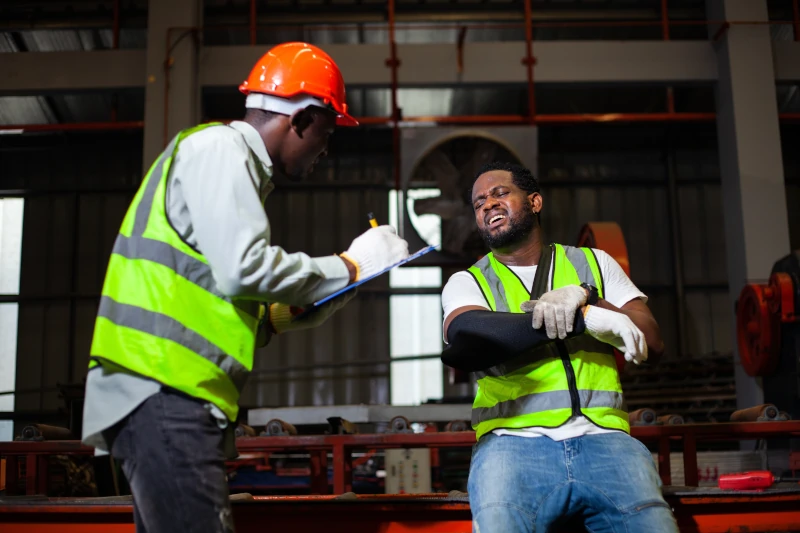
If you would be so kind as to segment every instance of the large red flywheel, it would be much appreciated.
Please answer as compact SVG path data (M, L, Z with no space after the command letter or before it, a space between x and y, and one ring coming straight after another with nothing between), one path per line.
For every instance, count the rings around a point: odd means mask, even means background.
M770 375L774 372L780 358L780 327L782 322L788 322L796 320L794 313L794 282L789 274L779 272L772 275L768 284L748 284L741 290L736 309L737 341L741 363L747 374L754 377Z

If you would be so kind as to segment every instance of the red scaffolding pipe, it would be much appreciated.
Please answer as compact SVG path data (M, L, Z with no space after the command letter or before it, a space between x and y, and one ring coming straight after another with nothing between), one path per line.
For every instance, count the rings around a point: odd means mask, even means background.
M636 27L664 27L664 22L660 19L654 20L554 21L536 22L532 21L530 25L532 29L543 28L573 28ZM464 27L482 29L524 29L525 21L521 22L495 23L463 22L419 23L407 23L403 25L403 29L426 30L436 30L453 29L458 30ZM366 26L356 23L328 24L310 24L269 24L265 26L271 29L302 31L310 26L319 31L351 31L355 30L372 31L387 31L387 26L375 24ZM676 20L667 22L667 26L718 26L726 23L730 25L793 25L795 20L743 21L703 20ZM249 27L249 21L247 25L241 24L212 25L193 28L200 31L240 30L244 27Z
M530 124L534 123L536 111L535 104L534 67L535 63L535 59L533 55L533 41L532 18L532 13L531 0L525 0L524 4L525 20L526 48L526 57L522 60L526 67L527 73L528 95L528 114Z
M668 38L670 25L723 25L719 33L731 25L755 25L794 24L796 40L800 34L800 15L797 8L798 0L793 0L794 21L712 21L706 20L668 21L667 0L662 0L660 21L623 21L533 22L531 0L525 0L524 24L526 33L526 57L522 60L527 66L528 100L528 120L523 122L513 117L496 118L491 116L463 117L414 117L402 119L407 122L468 123L478 124L539 123L624 122L647 122L713 120L713 118L698 118L692 113L665 119L659 114L567 115L537 115L535 103L533 36L533 27L584 27L643 26L662 25L664 37ZM401 114L397 100L399 60L395 40L396 15L395 10L395 0L389 0L387 8L390 57L385 64L391 68L391 99L392 109L390 118L378 117L365 117L358 120L365 125L393 124L394 166L394 180L396 188L400 189L400 138L399 125ZM203 27L172 27L167 29L164 68L163 145L168 143L169 73L172 61L170 54L172 48L188 34L212 29L241 28L241 24ZM256 0L250 0L250 18L249 23L251 44L255 44L255 33L257 29ZM675 109L672 89L668 87L667 102L668 113L674 114ZM480 28L499 27L519 27L519 23L505 24L477 24ZM348 29L353 25L315 25L315 28ZM405 27L442 29L447 25L405 25ZM176 30L185 31L172 46L171 33ZM368 26L361 29L384 29L378 26L372 27ZM466 30L465 26L461 23L453 26ZM284 29L290 26L276 26Z
M665 42L670 40L670 26L668 4L668 0L661 0L661 14L662 34L662 38ZM674 93L673 89L670 85L666 90L666 102L667 112L674 114L675 110Z
M113 11L112 39L112 49L119 49L120 25L120 0L114 0Z
M794 41L800 42L800 0L792 0L793 18Z
M534 116L534 124L560 125L599 123L656 123L679 122L710 122L716 119L715 113L664 112L660 113L563 114L539 114ZM0 125L0 131L13 131L17 130L21 133L127 130L141 129L145 126L143 121L131 121L117 122L108 122ZM472 116L425 116L405 117L401 123L433 123L441 125L505 125L529 123L531 117L519 115L476 115ZM392 117L356 117L361 124L367 126L394 125ZM783 122L800 122L800 113L779 113L779 119ZM233 119L214 119L213 122L229 122Z
M400 63L398 58L395 37L395 13L396 5L395 0L388 0L388 34L390 49L390 58L385 62L391 69L391 110L392 130L393 152L393 174L395 190L398 191L397 198L397 211L399 232L401 236L403 231L402 216L403 211L401 203L402 201L400 193L401 187L401 145L399 125L401 114L398 104L398 70Z
M256 44L257 38L257 0L250 0L250 12L249 16L250 38L250 45L253 46Z

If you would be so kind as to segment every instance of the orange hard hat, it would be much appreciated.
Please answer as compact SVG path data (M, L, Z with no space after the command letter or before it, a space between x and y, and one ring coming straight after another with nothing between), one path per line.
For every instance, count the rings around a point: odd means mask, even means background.
M299 42L291 42L275 46L260 58L252 70L247 80L240 85L239 90L246 95L257 93L288 99L303 95L310 96L320 101L324 107L332 108L337 114L337 126L357 126L359 122L347 113L347 105L345 101L345 84L339 68L330 56L319 48L311 44Z

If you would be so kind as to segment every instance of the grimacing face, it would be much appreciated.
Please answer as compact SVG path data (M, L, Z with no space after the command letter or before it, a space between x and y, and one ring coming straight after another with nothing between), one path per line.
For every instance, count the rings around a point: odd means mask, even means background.
M489 248L495 250L514 245L527 237L536 226L536 217L534 213L534 200L538 193L528 194L513 183L512 173L502 170L494 170L481 174L473 186L472 195L472 203L479 233Z

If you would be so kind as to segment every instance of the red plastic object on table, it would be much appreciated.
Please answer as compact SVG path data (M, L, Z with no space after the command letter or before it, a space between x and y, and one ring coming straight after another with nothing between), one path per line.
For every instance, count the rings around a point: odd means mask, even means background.
M724 474L719 476L718 485L720 489L727 490L763 490L772 486L776 480L771 471L761 470L759 471L752 471L740 473Z

